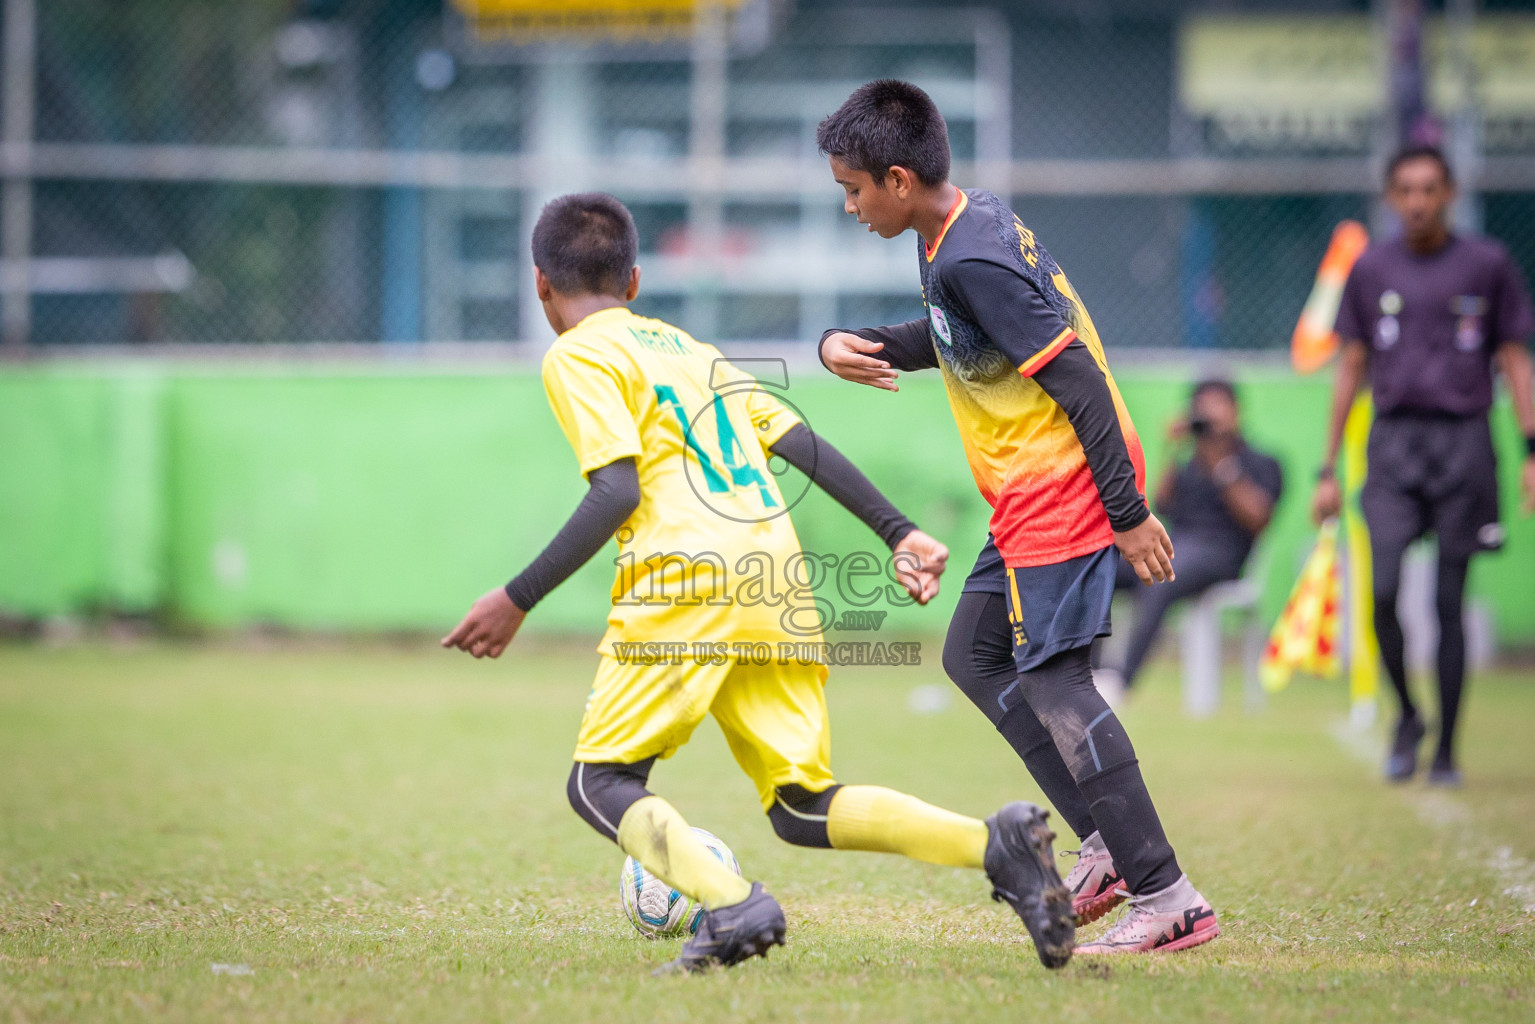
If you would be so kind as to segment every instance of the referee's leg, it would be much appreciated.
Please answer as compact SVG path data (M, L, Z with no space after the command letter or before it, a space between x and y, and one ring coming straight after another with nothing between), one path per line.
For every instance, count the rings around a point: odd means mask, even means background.
M1502 545L1496 466L1489 425L1484 417L1443 428L1445 475L1436 490L1433 517L1439 547L1436 587L1436 611L1440 633L1436 661L1440 703L1440 718L1437 749L1429 777L1430 783L1454 786L1460 782L1454 754L1456 728L1465 685L1466 663L1463 605L1470 558L1479 551L1496 549Z
M1392 535L1395 529L1389 522L1377 525L1366 515L1371 544L1373 599L1373 621L1383 663L1398 700L1401 717L1405 719L1418 719L1418 712L1408 689L1405 661L1405 640L1397 610L1404 556L1411 539Z
M1372 555L1373 619L1383 663L1398 699L1401 715L1399 726L1421 720L1408 689L1405 661L1405 642L1397 611L1403 558L1409 545L1426 531L1430 524L1423 497L1413 482L1421 480L1423 452L1418 432L1391 421L1377 421L1372 428L1368 451L1369 469L1359 502L1368 529Z
M1374 600L1373 619L1382 659L1401 708L1384 773L1389 781L1405 781L1416 773L1418 747L1427 729L1409 692L1405 661L1405 641L1397 610L1404 555L1409 545L1424 533L1430 524L1428 507L1421 490L1425 455L1420 432L1401 425L1378 420L1372 431L1369 453L1369 473L1361 497L1361 507L1370 535Z
M1439 630L1439 639L1436 660L1441 712L1437 748L1433 766L1434 772L1451 772L1455 771L1454 742L1466 671L1466 644L1464 631L1463 602L1469 567L1469 556L1446 552L1441 548L1438 560L1436 595L1436 608Z

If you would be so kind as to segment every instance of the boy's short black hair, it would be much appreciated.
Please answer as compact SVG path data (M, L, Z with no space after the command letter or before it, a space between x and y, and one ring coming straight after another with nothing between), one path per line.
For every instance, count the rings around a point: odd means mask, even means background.
M822 153L839 158L854 169L870 173L876 184L882 186L892 166L908 168L924 186L937 186L947 181L950 169L950 153L946 123L930 97L923 90L907 82L882 78L859 87L840 108L820 122L817 129L817 144Z
M533 230L531 247L534 262L557 291L568 294L625 295L637 257L638 243L636 227L629 210L615 197L598 191L565 195L550 201L543 209Z
M1403 147L1394 154L1388 163L1385 175L1385 184L1390 186L1398 169L1405 163L1420 159L1429 159L1435 161L1441 169L1446 185L1453 185L1455 179L1450 165L1443 151L1437 146L1425 144L1415 144Z

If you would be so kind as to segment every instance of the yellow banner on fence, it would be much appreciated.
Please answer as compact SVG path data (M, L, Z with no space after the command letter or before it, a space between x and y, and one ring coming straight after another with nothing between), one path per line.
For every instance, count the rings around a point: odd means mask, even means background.
M454 6L462 13L478 42L535 42L555 37L622 40L661 39L692 34L703 8L716 8L729 12L741 6L743 0L453 0Z

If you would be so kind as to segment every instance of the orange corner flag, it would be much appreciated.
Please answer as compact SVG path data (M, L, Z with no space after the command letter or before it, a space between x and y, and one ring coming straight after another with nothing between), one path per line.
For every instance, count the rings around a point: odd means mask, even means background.
M1307 374L1320 368L1328 362L1337 350L1339 343L1334 331L1334 325L1349 271L1368 245L1368 232L1361 222L1346 220L1337 225L1322 261L1313 287L1293 333L1291 345L1292 366L1298 373Z

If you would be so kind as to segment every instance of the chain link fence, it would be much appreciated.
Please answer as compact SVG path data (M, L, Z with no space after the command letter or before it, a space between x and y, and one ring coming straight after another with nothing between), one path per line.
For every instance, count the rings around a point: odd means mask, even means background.
M921 314L912 239L883 244L852 223L814 145L814 125L863 80L908 77L929 89L949 119L958 183L1001 190L1069 273L1113 347L1274 349L1285 345L1333 226L1347 216L1375 223L1379 141L1377 28L1364 2L1188 3L1021 1L1004 5L763 0L537 3L526 0L76 0L35 6L32 131L5 135L8 217L24 184L31 232L5 251L9 311L21 297L30 344L505 341L536 357L550 336L532 294L526 240L541 203L565 190L603 187L631 203L641 235L644 290L637 308L723 342L809 343L826 326L896 320ZM1535 107L1517 69L1535 50L1535 14L1487 2L1472 47L1476 83L1481 222L1535 273ZM8 54L18 23L7 11Z

